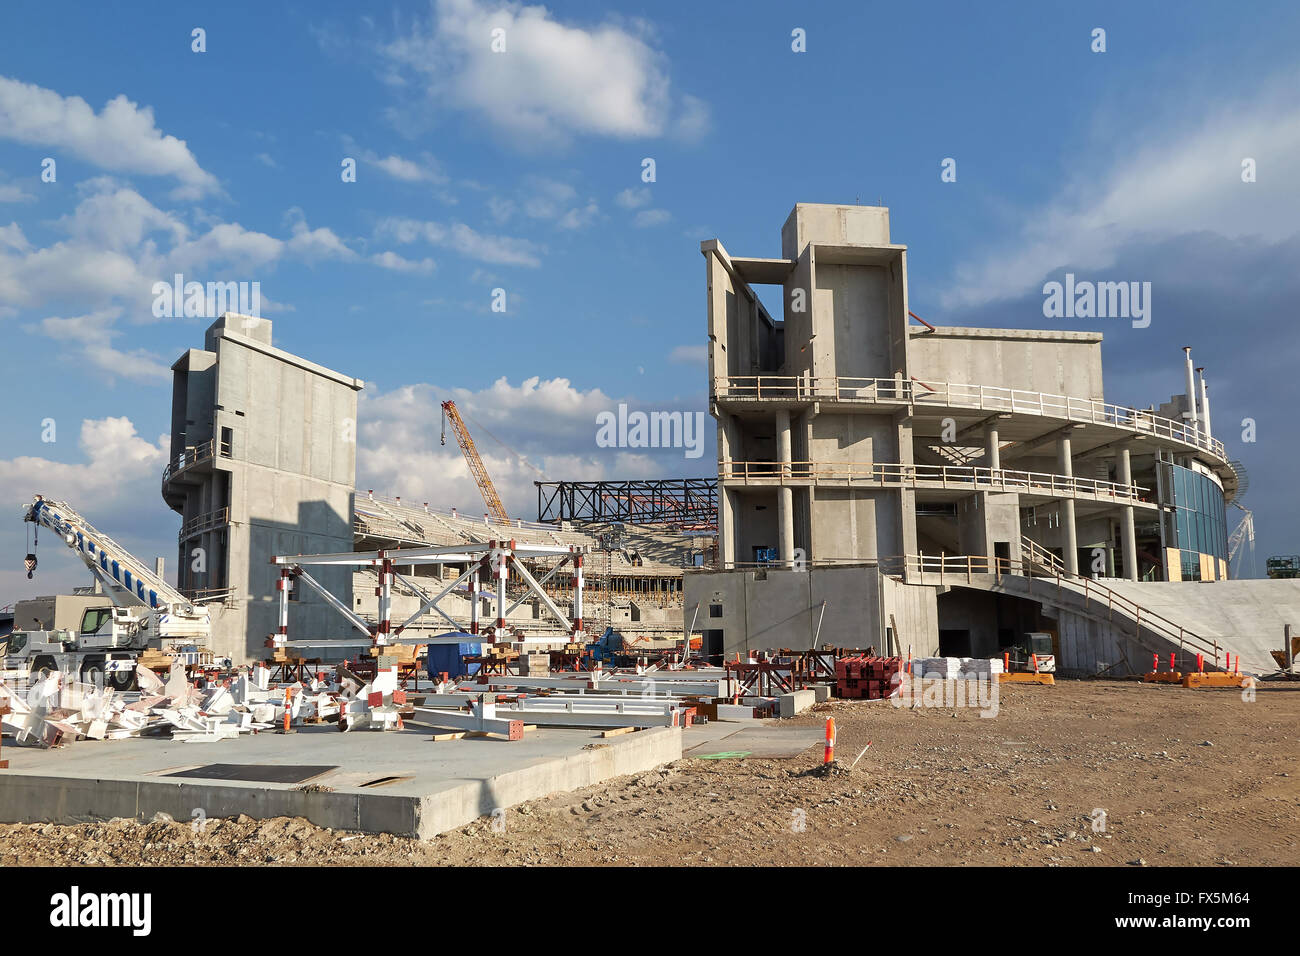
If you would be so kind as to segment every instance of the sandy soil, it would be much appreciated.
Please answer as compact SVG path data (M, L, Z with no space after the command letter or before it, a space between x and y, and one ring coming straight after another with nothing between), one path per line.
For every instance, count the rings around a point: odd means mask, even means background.
M683 760L652 772L510 808L501 827L486 819L428 842L320 829L300 819L209 821L201 833L185 822L0 825L0 865L406 864L435 865L669 864L1102 865L1296 865L1300 860L1295 822L1300 801L1300 685L1262 685L1252 703L1235 691L1192 691L1130 682L1062 682L1055 687L1003 687L999 714L988 720L973 710L899 709L880 701L830 701L792 722L817 725L834 715L839 732L838 763L825 773L819 747L792 759ZM844 768L870 739L873 745L852 772Z

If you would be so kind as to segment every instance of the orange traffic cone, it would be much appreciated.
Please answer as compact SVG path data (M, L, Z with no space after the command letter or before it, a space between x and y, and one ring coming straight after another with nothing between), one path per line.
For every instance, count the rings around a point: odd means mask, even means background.
M833 760L836 734L835 723L833 718L827 718L825 733L825 747L823 764L830 764Z

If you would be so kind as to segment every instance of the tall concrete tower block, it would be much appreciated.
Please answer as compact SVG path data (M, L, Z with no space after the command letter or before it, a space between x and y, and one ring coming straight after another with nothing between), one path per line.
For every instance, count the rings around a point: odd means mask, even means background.
M207 329L204 350L190 349L174 363L171 459L162 479L164 501L183 518L178 543L178 585L185 593L210 603L214 621L211 650L241 663L267 656L264 640L276 630L279 571L268 562L274 554L345 552L353 550L353 498L355 481L357 393L364 383L271 346L271 321L228 312ZM322 638L348 637L348 625L312 593L293 594L289 621L292 633ZM321 569L317 579L351 606L351 569Z
M781 230L781 259L732 258L717 239L703 243L709 278L709 355L713 413L719 422L720 504L719 555L731 567L775 562L790 568L801 559L863 561L915 550L914 492L906 488L873 488L853 479L864 465L912 465L911 429L906 411L840 401L846 392L901 392L909 378L906 247L889 243L889 211L884 207L796 204ZM782 286L784 321L773 321L751 288L762 283ZM780 483L753 480L765 471L780 477Z

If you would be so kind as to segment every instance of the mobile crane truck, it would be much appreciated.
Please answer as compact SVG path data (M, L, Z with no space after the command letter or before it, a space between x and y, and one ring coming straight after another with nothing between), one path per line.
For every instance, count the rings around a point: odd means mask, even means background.
M134 688L137 658L148 649L180 656L194 652L210 637L211 623L208 609L191 601L105 534L97 530L68 504L38 495L24 511L24 520L51 531L76 552L103 587L107 606L85 608L77 629L20 630L18 617L4 653L4 669L28 670L32 673L59 671L92 682L102 681L121 691ZM34 552L26 556L29 578L37 565Z

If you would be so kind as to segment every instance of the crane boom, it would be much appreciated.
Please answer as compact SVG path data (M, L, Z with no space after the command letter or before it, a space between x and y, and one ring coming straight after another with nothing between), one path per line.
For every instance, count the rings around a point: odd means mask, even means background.
M445 445L445 423L449 419L452 425L453 431L473 477L491 514L503 522L509 520L507 512L479 455L471 436L453 401L447 400L442 403L444 422L442 441Z
M189 615L200 615L193 603L107 535L95 528L69 504L37 495L24 514L24 520L49 529L59 536L68 547L74 550L94 575L104 583L108 597L126 596L130 603L142 605L149 609Z

